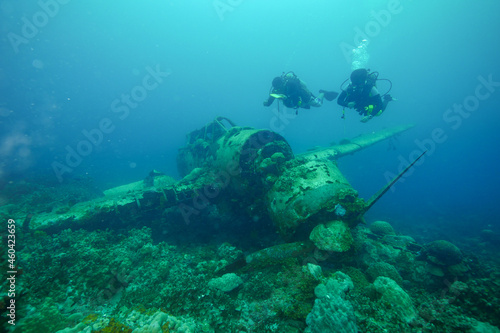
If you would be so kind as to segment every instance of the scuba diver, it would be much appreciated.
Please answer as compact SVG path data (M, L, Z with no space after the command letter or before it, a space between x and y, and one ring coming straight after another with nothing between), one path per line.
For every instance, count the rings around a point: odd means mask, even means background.
M275 99L282 100L284 105L289 108L292 108L298 110L298 108L310 109L311 106L316 107L321 107L324 97L329 101L334 100L339 93L321 90L317 98L310 92L305 83L298 78L293 72L283 73L280 77L275 77L272 82L272 86L267 100L263 102L263 106L269 106L273 103Z
M391 81L387 80L391 83L391 87L383 96L383 100L376 86L376 82L379 74L378 72L370 72L366 69L361 68L353 71L350 77L351 82L345 90L343 89L337 101L339 105L350 108L354 108L362 117L361 122L366 122L373 118L373 116L380 116L385 110L389 102L395 100L388 94L392 87ZM347 81L346 79L342 85Z

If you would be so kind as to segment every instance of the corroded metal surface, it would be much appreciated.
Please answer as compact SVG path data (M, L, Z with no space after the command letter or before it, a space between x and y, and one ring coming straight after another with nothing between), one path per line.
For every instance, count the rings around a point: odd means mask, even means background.
M105 191L105 197L76 204L63 213L51 212L33 216L30 225L32 230L46 230L73 227L104 227L127 224L142 219L167 222L182 218L187 224L192 219L204 219L202 212L211 206L237 216L258 216L267 215L273 222L280 233L286 238L294 235L298 229L309 232L317 225L331 221L340 221L350 228L356 225L367 207L365 202L352 187L337 166L334 160L346 154L352 153L407 130L410 126L403 126L361 136L324 149L317 149L295 157L289 145L282 136L271 131L236 126L228 119L219 117L211 123L187 136L186 146L179 149L178 161L179 171L184 177L178 181L164 175L157 175L144 181L136 182Z

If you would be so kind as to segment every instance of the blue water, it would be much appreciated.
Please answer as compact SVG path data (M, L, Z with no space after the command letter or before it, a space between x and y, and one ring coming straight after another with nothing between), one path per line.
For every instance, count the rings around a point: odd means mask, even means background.
M363 197L368 198L386 183L388 175L396 173L403 160L411 160L422 148L415 141L422 142L429 151L413 172L377 203L367 215L368 220L383 219L417 233L437 227L450 232L478 230L489 225L498 230L499 144L500 67L498 61L500 46L498 40L500 3L496 1L369 1L291 1L239 0L203 1L195 0L161 1L63 1L41 2L1 1L0 6L0 94L0 177L3 182L39 173L55 184L80 175L89 175L104 189L144 178L150 170L157 169L177 178L176 150L184 144L185 135L222 115L242 126L271 129L276 123L276 112L262 106L273 78L287 71L294 71L314 93L321 89L339 91L339 86L350 74L351 62L346 51L368 37L369 67L394 83L391 93L396 99L382 116L363 125L355 112L346 109L346 120L339 119L343 110L334 102L327 102L320 108L300 111L298 116L281 123L281 132L297 154L315 146L327 146L332 142L396 125L413 123L417 126L391 143L384 142L339 161L340 168ZM459 116L446 110L464 102L470 111ZM68 147L85 153L67 165ZM138 102L126 103L122 96L134 94ZM494 86L480 87L483 80L496 82ZM85 131L93 134L94 145L88 143ZM436 143L432 133L437 130L440 143Z

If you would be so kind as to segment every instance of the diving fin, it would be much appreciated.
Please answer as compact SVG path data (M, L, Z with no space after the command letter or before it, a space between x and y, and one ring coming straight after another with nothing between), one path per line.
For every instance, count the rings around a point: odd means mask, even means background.
M339 93L331 91L319 90L320 93L324 93L324 98L329 101L333 101L339 94Z

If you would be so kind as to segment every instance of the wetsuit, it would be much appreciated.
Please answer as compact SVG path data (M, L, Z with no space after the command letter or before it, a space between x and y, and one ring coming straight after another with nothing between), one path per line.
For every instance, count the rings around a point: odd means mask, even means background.
M293 75L287 74L285 77L285 83L283 87L275 88L274 86L269 94L274 94L285 95L286 97L282 99L285 106L289 108L297 109L299 108L310 109L311 106L318 107L322 105L322 100L314 96L308 89L304 82L303 83L300 79ZM276 98L270 95L264 105L269 107L274 101Z
M355 102L354 109L357 110L361 115L368 116L376 116L381 114L385 109L388 103L383 101L377 89L374 85L366 84L361 88L356 88L350 83L346 90L343 90L337 100L338 104L342 106L347 107L350 102Z

